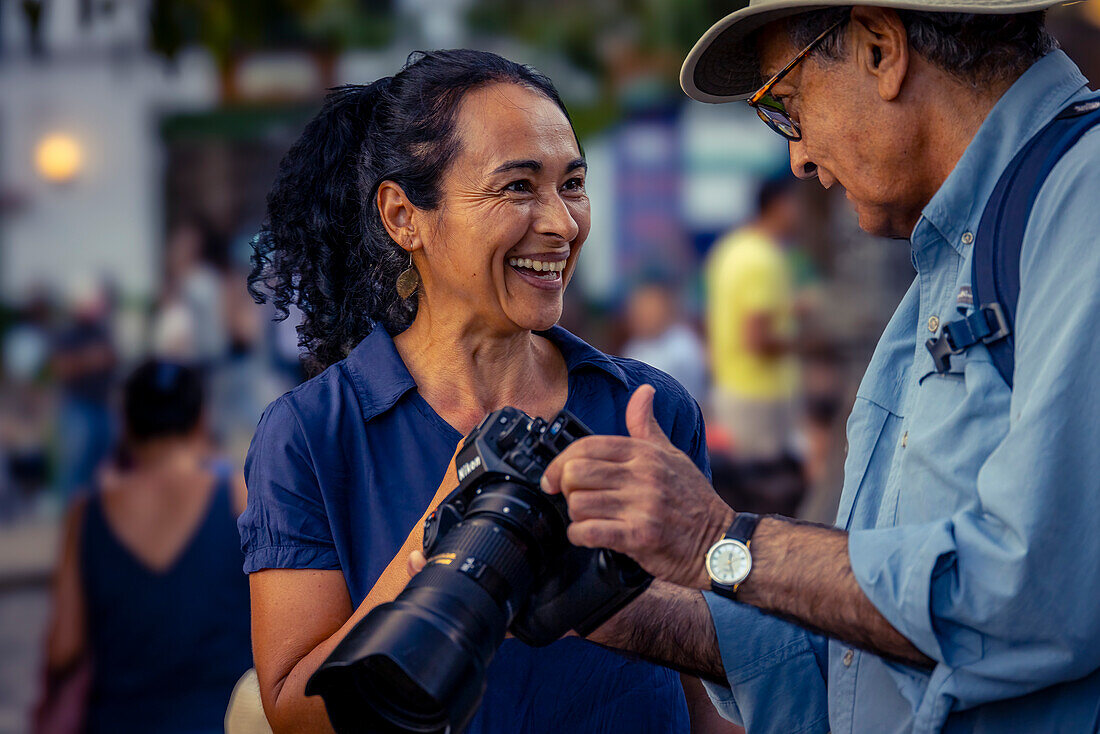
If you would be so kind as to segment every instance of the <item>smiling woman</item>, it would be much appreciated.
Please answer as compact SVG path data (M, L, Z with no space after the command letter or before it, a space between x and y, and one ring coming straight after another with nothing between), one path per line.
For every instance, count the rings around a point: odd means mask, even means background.
M489 412L510 404L534 416L548 417L567 407L598 434L626 434L625 407L633 390L647 382L658 388L654 411L666 434L708 472L701 413L686 392L669 377L637 362L608 357L555 325L590 224L585 160L566 109L549 80L532 69L487 53L463 50L415 54L399 73L368 85L337 88L288 154L269 198L268 223L256 242L253 294L302 311L301 342L315 377L270 405L259 425L246 465L249 504L239 523L252 592L254 654L265 711L275 731L325 731L329 725L320 699L304 696L305 682L348 631L376 605L394 598L408 580L405 558L419 540L423 516L457 481L448 465L459 441ZM687 732L690 718L678 673L624 657L576 637L537 650L506 639L488 670L486 697L467 730L479 734L525 732L658 733Z
M548 329L560 319L564 291L589 230L590 212L584 185L586 166L565 108L543 91L508 81L493 81L467 92L455 112L455 134L460 150L441 177L442 205L430 211L415 205L396 181L381 182L377 197L380 218L391 240L410 252L421 282L413 324L396 339L399 350L416 351L445 333L449 342L484 345L483 334L508 335L508 345L541 343L528 332ZM445 419L463 429L473 428L498 397L498 388L479 379L466 387L481 398L466 405L449 406L453 374L447 374L448 394L439 396ZM532 376L542 374L541 384L558 387L558 394L545 397L564 403L564 372L537 358L523 370ZM421 390L431 389L432 369L417 382ZM546 402L533 406L537 412L552 407Z

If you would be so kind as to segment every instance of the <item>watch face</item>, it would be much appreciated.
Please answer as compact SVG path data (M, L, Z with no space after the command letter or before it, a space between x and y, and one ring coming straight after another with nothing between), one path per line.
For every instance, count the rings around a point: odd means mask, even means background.
M714 545L708 553L706 565L708 573L714 582L727 585L736 585L743 581L748 575L751 568L751 558L748 548L741 542L730 539L723 539Z

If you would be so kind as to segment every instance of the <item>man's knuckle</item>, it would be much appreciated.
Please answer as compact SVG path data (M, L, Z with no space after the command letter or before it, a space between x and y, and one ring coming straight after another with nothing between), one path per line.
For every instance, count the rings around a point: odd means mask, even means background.
M572 487L577 483L578 475L577 461L566 461L560 468L560 483L564 486Z

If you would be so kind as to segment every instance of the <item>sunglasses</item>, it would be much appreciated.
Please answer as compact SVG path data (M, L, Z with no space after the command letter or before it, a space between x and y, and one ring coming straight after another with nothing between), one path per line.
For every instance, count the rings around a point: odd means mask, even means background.
M796 142L802 139L800 127L790 116L781 101L771 95L770 90L813 51L826 37L846 21L841 20L827 28L789 62L786 66L773 76L746 101L767 125L789 141Z

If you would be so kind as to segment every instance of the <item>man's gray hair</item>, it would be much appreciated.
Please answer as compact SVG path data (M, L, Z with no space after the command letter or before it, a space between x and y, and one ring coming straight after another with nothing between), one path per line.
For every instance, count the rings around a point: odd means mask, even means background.
M1016 78L1042 56L1058 47L1057 41L1045 30L1045 11L1022 14L999 15L896 10L906 29L910 48L932 64L961 80L977 87ZM827 28L838 21L844 22L820 44L814 53L825 58L841 58L845 53L843 31L851 14L851 6L803 13L789 19L787 29L792 45L802 49Z

